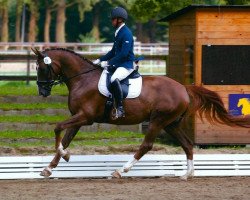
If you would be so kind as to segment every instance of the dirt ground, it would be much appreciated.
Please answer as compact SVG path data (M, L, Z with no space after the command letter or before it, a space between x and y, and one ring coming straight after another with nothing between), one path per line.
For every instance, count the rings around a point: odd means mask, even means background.
M137 178L113 179L52 179L30 180L0 180L0 200L34 200L38 199L47 200L51 199L64 200L134 200L161 200L165 199L174 200L190 200L188 199L197 200L218 200L249 200L250 194L250 177L231 177L215 178L211 177L201 178L194 178L188 181L182 181L178 178L150 178L145 179Z
M68 149L72 155L81 155L112 154L134 154L138 149L140 145L115 145L113 146L78 146L74 148L70 147ZM37 146L39 147L15 147L17 148L9 147L0 147L0 156L25 156L23 155L29 156L54 155L55 151L54 146L48 147L43 147ZM250 154L250 146L243 148L224 147L204 149L196 147L194 149L194 154ZM184 154L183 148L179 147L174 146L166 145L155 144L153 148L148 154Z

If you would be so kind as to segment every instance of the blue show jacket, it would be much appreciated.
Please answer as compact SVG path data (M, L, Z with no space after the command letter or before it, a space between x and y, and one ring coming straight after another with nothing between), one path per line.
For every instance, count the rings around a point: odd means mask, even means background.
M101 61L108 61L108 64L115 67L124 67L128 69L132 69L133 67L133 63L135 59L134 55L133 50L134 45L133 36L129 28L125 25L119 30L119 31L116 37L115 37L113 46L111 50L105 55L100 58Z

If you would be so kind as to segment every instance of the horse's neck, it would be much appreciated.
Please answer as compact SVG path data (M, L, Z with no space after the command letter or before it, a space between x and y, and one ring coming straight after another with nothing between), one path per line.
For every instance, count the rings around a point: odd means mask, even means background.
M95 80L98 80L102 72L93 65L88 62L83 60L83 59L76 57L78 58L74 59L67 64L62 67L62 71L65 77L66 81L67 82L65 82L69 90L70 90L76 87L85 87L91 83L91 82L95 82Z

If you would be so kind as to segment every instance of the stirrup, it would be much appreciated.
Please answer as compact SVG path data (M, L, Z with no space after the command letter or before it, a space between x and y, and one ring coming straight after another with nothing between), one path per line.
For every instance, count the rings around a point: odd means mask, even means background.
M119 110L116 108L115 107L112 111L112 119L115 120L119 118L125 117L125 113L124 110L120 111L122 110L117 111ZM122 113L119 115L119 111Z

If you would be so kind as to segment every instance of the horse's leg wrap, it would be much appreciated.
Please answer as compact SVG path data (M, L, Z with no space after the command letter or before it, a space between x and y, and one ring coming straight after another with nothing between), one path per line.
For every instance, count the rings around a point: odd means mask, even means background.
M192 178L194 175L194 167L193 160L191 160L187 159L187 170L186 174L180 177L182 180L187 180L188 178Z
M58 150L61 157L64 157L67 153L66 149L65 151L62 145L62 143L60 143L58 149L56 150Z
M117 170L116 171L112 173L112 176L116 178L120 178L122 177L122 173L126 173L133 167L136 162L138 162L138 160L134 158L133 158L124 165L123 166L121 169Z
M61 157L67 162L69 161L70 157L70 153L66 150L64 148L62 144L63 143L60 143L58 149L58 151Z

